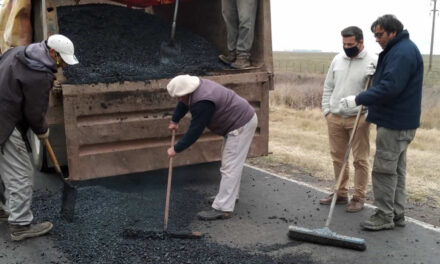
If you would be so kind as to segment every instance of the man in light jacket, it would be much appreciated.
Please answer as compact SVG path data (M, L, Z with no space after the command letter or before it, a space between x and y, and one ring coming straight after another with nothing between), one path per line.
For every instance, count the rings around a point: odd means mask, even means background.
M373 74L366 71L370 64L376 65L377 60L377 56L364 48L363 37L363 33L361 29L355 26L345 28L341 32L344 52L337 54L331 64L325 81L322 100L322 110L327 122L328 128L330 151L333 163L335 178L337 182L341 169L347 147L354 125L359 106L348 109L341 108L339 104L340 99L350 95L357 95L363 90L366 84L368 74ZM369 168L368 160L370 147L369 142L369 123L365 121L366 109L364 109L363 114L360 119L356 133L353 139L352 146L354 173L354 191L351 199L346 208L346 212L357 212L363 209L365 199L368 180ZM348 200L348 192L347 185L349 177L349 165L347 164L343 173L341 183L337 191L337 204L347 204ZM333 193L331 195L320 200L320 204L328 205L331 204Z

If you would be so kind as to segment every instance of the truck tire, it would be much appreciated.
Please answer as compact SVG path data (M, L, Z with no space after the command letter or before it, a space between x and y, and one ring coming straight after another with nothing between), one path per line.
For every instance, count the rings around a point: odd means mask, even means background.
M31 155L32 161L36 169L42 172L47 172L48 170L47 160L46 153L46 149L36 135L29 129L28 136L29 141L32 149L32 151Z

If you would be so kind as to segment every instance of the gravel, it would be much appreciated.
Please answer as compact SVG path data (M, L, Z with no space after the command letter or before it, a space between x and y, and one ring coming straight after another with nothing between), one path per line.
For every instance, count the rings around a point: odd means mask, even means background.
M51 232L51 237L56 248L64 252L72 263L209 263L251 263L255 264L286 263L314 263L308 257L288 256L274 257L264 254L265 251L269 252L273 249L262 249L263 253L257 253L214 243L209 241L209 233L201 239L180 239L156 236L163 230L163 214L166 186L166 176L164 172L163 177L149 177L145 174L104 178L78 183L78 194L74 221L70 223L59 217L59 212L61 199L59 191L53 193L47 190L39 191L34 194L33 211L36 219L40 221L48 220L54 222L54 228ZM206 207L206 201L202 195L186 187L191 183L184 177L174 177L171 199L168 231L190 231L190 224L194 219L197 212ZM127 232L127 230L139 230L139 235Z
M204 75L211 71L223 70L226 66L218 60L219 51L205 39L188 31L177 24L175 38L177 44L181 46L181 54L169 63L165 64L160 62L160 57L161 44L169 42L171 26L170 22L146 13L142 10L102 4L98 5L92 5L64 6L57 9L59 32L70 38L75 45L75 53L80 63L73 66L69 66L64 69L64 74L67 79L66 83L75 84L110 83L128 81L144 81L152 79L170 78L180 74Z

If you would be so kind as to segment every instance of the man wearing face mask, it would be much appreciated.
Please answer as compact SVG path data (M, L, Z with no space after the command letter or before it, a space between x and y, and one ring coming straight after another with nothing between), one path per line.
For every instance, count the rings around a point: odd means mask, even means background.
M358 95L364 88L367 80L367 76L375 73L368 69L374 69L370 65L376 65L377 59L376 55L364 49L362 30L354 25L341 30L344 51L335 56L331 64L324 84L322 102L322 110L327 122L330 148L330 152L333 163L335 178L339 176L349 139L352 132L359 107L355 107L347 109L342 109L339 103L340 99L352 95ZM348 204L348 192L347 185L349 177L349 166L346 166L342 176L343 178L337 192L336 204L347 204L346 209L347 212L357 212L363 209L365 198L368 179L369 167L368 163L369 153L369 124L365 119L366 110L364 110L364 115L361 116L355 136L353 139L352 148L354 172L354 190L351 201ZM333 194L320 200L320 204L326 205L330 205L332 200Z
M377 125L376 144L376 151L372 171L372 184L375 202L377 207L376 212L360 224L364 229L376 231L386 229L392 229L396 226L405 227L406 178L407 150L409 145L415 137L416 130L420 125L423 80L424 72L423 58L415 43L410 40L409 33L394 15L388 14L378 18L370 27L376 40L383 50L380 54L372 85L370 89L355 96L351 96L341 99L340 103L342 108L350 108L357 105L369 106L368 121Z

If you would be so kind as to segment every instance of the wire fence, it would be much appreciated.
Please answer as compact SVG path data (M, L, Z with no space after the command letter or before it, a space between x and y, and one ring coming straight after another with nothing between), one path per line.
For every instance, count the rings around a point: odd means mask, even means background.
M325 74L326 74L329 68L330 64L331 63L307 63L300 61L274 61L274 69L275 73L284 73L289 72L304 73Z

